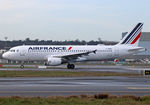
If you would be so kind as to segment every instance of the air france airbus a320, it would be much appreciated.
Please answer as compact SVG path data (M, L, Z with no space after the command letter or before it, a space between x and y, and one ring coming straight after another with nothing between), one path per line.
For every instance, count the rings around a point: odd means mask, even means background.
M117 58L128 55L138 53L146 50L142 47L138 47L138 43L141 35L141 31L143 26L143 23L138 23L134 29L121 40L118 44L111 46L89 45L76 46L68 45L67 46L63 45L62 46L58 45L53 46L47 45L24 45L11 48L9 51L6 52L1 56L5 59L19 61L44 61L46 66L55 66L67 63L67 68L70 69L74 69L75 67L74 62L89 61L97 61L106 59ZM23 68L24 66L22 65L19 67Z

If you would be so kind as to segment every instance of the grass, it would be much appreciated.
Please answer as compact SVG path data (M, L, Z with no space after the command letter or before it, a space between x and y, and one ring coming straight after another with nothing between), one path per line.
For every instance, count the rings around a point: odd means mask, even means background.
M0 97L0 105L150 105L150 96L145 96L139 97L131 95L120 96L120 97L112 95L106 94L98 94L99 98L94 97L97 95L82 95L78 96L74 95L70 96L59 96L45 97L47 98L41 97L21 97L17 96L7 97Z
M80 71L82 72L74 71L36 71L27 70L23 71L0 71L0 77L80 77L95 76L140 76L139 74L123 73L107 72L84 72Z

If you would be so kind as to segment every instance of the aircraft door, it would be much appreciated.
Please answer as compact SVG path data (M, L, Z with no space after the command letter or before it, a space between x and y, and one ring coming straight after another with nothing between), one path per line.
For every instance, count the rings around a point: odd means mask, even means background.
M25 50L21 50L20 52L20 56L26 56L26 51Z
M117 48L114 48L114 57L119 57L119 48L115 47Z
M20 59L23 59L21 60L27 61L28 59L27 53L25 49L21 49L20 52Z

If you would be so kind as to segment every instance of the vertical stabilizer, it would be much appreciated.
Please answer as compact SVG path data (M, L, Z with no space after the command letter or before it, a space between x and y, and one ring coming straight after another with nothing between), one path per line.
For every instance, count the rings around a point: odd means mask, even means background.
M140 40L141 32L143 25L143 23L138 23L132 31L126 35L125 36L118 44L128 45L137 46L138 46L139 40Z

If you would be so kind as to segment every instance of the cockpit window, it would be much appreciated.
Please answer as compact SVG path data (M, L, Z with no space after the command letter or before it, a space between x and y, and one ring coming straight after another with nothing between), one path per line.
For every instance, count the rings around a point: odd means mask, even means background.
M8 50L11 52L15 52L15 50L11 49L12 50Z

